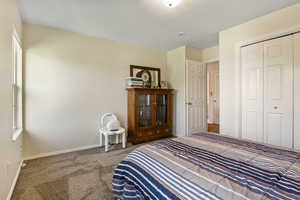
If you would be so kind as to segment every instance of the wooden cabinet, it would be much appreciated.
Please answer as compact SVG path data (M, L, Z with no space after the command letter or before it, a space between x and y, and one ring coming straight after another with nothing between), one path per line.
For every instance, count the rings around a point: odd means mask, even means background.
M128 89L128 140L135 144L172 136L173 102L173 90L169 89L155 89L133 88Z

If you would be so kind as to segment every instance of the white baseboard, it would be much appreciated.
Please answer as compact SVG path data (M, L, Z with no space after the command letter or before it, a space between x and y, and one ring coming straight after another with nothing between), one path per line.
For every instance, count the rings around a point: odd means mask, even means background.
M26 157L25 156L24 161L32 160L34 159L46 157L62 154L67 153L78 151L90 149L95 148L97 148L101 146L98 144L94 145L93 145L81 147L70 149L63 150L46 153L43 153L32 156Z
M10 200L13 194L18 178L20 174L21 169L23 164L23 160L21 161L16 174L10 189L9 194L8 192L7 200Z

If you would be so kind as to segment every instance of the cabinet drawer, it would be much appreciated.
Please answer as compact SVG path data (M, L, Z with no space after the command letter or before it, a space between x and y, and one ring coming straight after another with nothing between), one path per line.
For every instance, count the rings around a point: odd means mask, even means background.
M156 134L164 135L168 135L172 134L172 129L170 128L160 128L156 130Z
M155 134L155 130L151 130L153 129L149 130L139 130L138 133L138 137L142 137L151 136Z

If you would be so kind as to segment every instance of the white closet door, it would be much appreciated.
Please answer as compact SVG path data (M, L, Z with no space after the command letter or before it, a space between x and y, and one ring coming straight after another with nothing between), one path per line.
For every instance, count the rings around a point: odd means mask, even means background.
M251 140L259 142L263 142L263 44L259 43L249 46L241 48L242 62L242 99L242 138Z
M291 148L293 139L293 47L293 37L289 36L264 42L264 126L265 142L274 145Z
M294 148L298 150L300 150L300 34L295 34L294 37Z
M187 60L186 73L186 78L187 82L186 87L186 104L188 113L187 114L188 134L198 133L204 131L206 126L205 121L204 113L205 87L205 66L199 62L189 60L188 62Z

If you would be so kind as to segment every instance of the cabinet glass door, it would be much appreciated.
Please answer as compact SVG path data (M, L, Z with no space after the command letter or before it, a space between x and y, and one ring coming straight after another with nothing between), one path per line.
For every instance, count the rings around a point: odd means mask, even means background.
M152 126L153 124L152 116L152 112L153 96L148 94L139 94L138 97L138 104L139 126L142 127Z
M160 126L167 125L168 121L168 95L157 95L157 117L156 115L157 125Z

